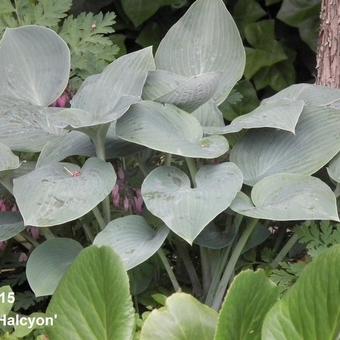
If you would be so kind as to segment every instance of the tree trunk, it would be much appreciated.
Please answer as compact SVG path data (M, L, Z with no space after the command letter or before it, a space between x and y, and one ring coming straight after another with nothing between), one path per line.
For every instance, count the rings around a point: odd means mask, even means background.
M316 84L322 85L334 88L340 88L340 0L322 0L321 15L321 24L319 38L319 43L317 59L317 77Z

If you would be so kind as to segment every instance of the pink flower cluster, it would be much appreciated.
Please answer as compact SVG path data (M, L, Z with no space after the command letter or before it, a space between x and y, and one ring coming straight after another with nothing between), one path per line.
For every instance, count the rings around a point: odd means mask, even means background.
M70 100L72 99L72 95L71 94L67 89L56 101L52 106L56 107L65 108L70 107Z
M123 168L119 167L117 171L117 182L113 189L112 194L113 205L118 209L121 209L127 212L140 215L143 214L144 208L144 202L141 194L141 190L138 188L133 188L129 187L125 172L124 172Z

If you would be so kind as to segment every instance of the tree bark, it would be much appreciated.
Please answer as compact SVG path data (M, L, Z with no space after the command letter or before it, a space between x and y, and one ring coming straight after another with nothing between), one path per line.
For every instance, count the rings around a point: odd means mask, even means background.
M322 0L321 15L321 24L319 38L319 42L317 60L317 75L316 84L322 85L334 88L340 88L340 0Z

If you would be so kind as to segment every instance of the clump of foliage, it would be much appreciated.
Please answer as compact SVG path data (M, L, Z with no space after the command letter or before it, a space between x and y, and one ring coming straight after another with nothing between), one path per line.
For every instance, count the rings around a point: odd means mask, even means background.
M35 294L35 308L50 315L58 314L58 321L53 327L42 330L52 339L85 339L90 333L93 339L132 339L136 319L138 326L136 338L152 340L173 337L212 339L255 337L260 338L333 338L340 332L336 316L339 298L337 265L339 253L337 225L330 221L339 222L335 182L340 184L340 138L340 91L306 83L291 85L256 104L243 105L254 93L252 82L258 73L285 61L286 49L282 47L280 57L273 56L274 63L256 68L246 80L241 80L249 65L246 60L247 53L268 56L268 43L251 27L268 28L273 45L279 49L272 22L254 20L237 25L222 0L196 0L161 40L155 54L150 46L122 56L106 66L102 72L88 76L66 106L65 91L74 73L70 72L73 54L66 34L85 23L84 34L89 36L87 44L76 46L85 53L91 50L92 39L88 27L92 14L63 19L56 31L38 24L6 29L0 45L0 184L7 201L1 205L0 232L2 252L11 249L26 265L23 280ZM298 241L305 247L309 262L304 271L284 259ZM320 312L328 319L327 327L313 327ZM98 29L102 38L107 40L107 25L98 23L90 29ZM306 224L297 231L286 224L302 221L325 221ZM2 327L2 334L9 336L17 330ZM32 308L32 300L19 310ZM278 282L278 287L267 277L267 273ZM62 30L72 22L78 22L74 27ZM251 46L243 47L244 36ZM4 272L14 270L11 262ZM284 279L283 270L292 277ZM252 271L261 265L265 270ZM86 76L79 71L79 78Z

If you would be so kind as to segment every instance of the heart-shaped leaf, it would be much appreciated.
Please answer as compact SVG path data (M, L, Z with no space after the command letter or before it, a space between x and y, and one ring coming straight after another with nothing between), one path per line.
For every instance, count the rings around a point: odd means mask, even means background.
M142 216L132 215L116 219L109 223L96 237L93 244L100 246L104 245L109 246L120 256L127 270L131 269L144 262L157 252L165 240L169 232L168 228L164 227L157 231L154 230L150 227Z
M53 141L67 132L63 130L52 126L48 121L48 116L57 110L56 108L37 106L13 97L12 98L0 96L0 142L6 145L15 151L32 152L39 152L48 141Z
M340 332L340 312L339 308L340 302L340 273L339 269L340 253L340 245L335 245L322 253L305 268L297 282L283 298L273 306L265 318L262 330L262 340L283 339L338 339Z
M245 270L240 273L233 281L229 289L225 300L220 312L216 333L214 340L236 339L253 340L261 340L261 331L263 320L270 309L279 298L279 290L272 281L269 280L263 270L254 272L250 270Z
M247 133L235 146L232 150L230 158L235 164L239 166L244 176L244 181L246 184L253 185L263 178L278 173L298 173L308 175L312 174L321 168L331 160L340 151L340 111L332 108L326 107L305 106L295 130L295 136L285 131L278 131L271 129L252 130Z
M65 135L58 138L45 144L39 156L37 163L37 167L40 167L55 162L61 161L70 156L76 155L83 156L95 156L95 149L94 145L91 141L90 137L83 133L78 131L71 131Z
M258 182L253 188L251 194L251 198L240 192L230 206L231 209L240 214L255 218L284 221L293 220L339 220L338 216L335 196L331 189L323 182L317 178L309 176L294 174L277 174L265 178Z
M128 277L119 256L115 254L111 248L107 247L98 248L93 246L85 249L79 254L59 285L47 309L47 314L51 316L58 315L57 319L53 326L47 328L47 334L50 339L61 340L69 339L80 340L87 339L96 340L111 339L132 340L135 317L129 289Z
M86 214L102 201L111 192L116 180L116 175L111 164L100 160L96 158L89 158L81 169L77 165L66 163L55 163L36 169L28 174L18 178L14 179L14 187L13 191L16 201L25 221L25 225L29 225L41 227L51 226L65 223L78 218Z
M19 157L12 153L11 149L6 145L0 143L0 172L3 171L15 169L19 167L20 166Z
M155 66L151 47L139 51L122 56L107 66L101 74L88 77L71 101L71 108L60 111L54 114L49 117L51 124L63 128L67 127L78 128L109 123L118 119L128 110L131 105L140 101L143 87L149 71L154 70Z
M46 241L33 250L27 262L26 269L26 274L28 282L36 297L43 296L52 295L55 291L60 281L70 266L83 248L80 243L72 239L64 238L54 238Z
M220 156L227 152L229 147L226 139L221 136L217 136L203 137L203 130L196 118L189 114L172 105L165 105L149 101L145 101L135 105L117 122L116 129L116 133L121 139L148 147L152 149L187 157L208 158L215 158Z
M69 79L70 65L70 52L66 44L53 30L40 26L31 25L12 29L7 28L0 43L0 95L21 99L31 104L36 105L47 106L53 103L63 92L67 85Z
M174 167L158 167L149 174L144 181L142 187L142 195L149 211L159 218L175 233L191 244L201 231L220 213L227 209L242 186L242 174L235 164L231 163L223 163L218 165L214 165L204 166L200 168L196 175L197 188L190 188L190 180L186 174L180 170Z
M242 75L245 67L245 52L239 32L235 23L222 0L196 0L185 14L169 31L161 42L157 51L155 58L157 69L168 71L172 73L186 77L191 77L200 75L211 72L217 72L223 74L213 98L219 105L226 98L231 90Z
M140 339L145 340L175 339L188 340L196 339L205 340L209 340L213 339L218 315L216 311L198 301L189 294L177 293L169 297L166 301L165 307L158 309L160 310L154 309L148 317L145 322L142 329Z
M1 212L0 217L0 241L5 241L15 236L25 229L23 220L21 216L18 212Z
M243 129L266 128L274 128L283 130L294 133L296 125L304 107L304 101L300 100L293 101L286 99L281 99L276 101L272 101L261 105L253 111L247 114L240 116L233 120L231 124L222 128L216 127L205 128L205 132L212 134L223 134L239 132Z
M143 90L143 98L147 100L153 100L162 103L167 103L175 105L189 112L193 111L211 99L216 91L221 77L221 73L213 72L205 73L190 77L185 77L162 70L158 70L149 74L146 84Z

